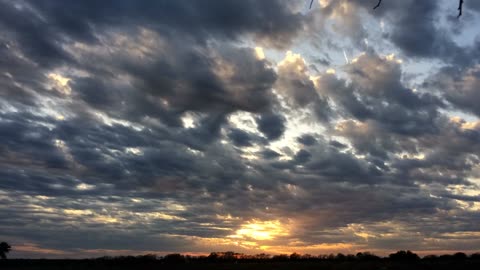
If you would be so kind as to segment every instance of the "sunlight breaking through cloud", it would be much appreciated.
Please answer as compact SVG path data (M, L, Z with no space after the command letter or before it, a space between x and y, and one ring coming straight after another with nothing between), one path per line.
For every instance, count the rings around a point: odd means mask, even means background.
M277 220L267 221L253 220L241 225L240 229L238 229L234 235L230 235L229 238L248 239L261 241L264 240L273 240L279 237L289 236L291 230L284 224Z

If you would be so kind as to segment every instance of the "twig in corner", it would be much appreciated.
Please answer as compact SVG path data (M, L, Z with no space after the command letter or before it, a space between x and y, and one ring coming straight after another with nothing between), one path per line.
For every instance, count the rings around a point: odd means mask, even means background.
M382 0L379 0L376 6L373 7L373 9L377 9L381 4Z
M458 9L459 13L457 17L458 18L462 16L462 12L464 0L459 0L459 5Z

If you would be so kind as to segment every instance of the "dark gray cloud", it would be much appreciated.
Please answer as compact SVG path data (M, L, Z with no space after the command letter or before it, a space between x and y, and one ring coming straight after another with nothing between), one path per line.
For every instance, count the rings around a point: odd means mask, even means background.
M394 44L407 57L430 59L438 59L450 63L464 65L476 62L477 45L462 47L453 37L450 32L459 33L465 24L457 19L457 3L450 1L437 1L433 0L419 1L413 0L384 2L378 9L372 9L376 2L368 0L355 1L348 0L330 1L320 10L324 16L331 17L344 16L335 30L345 34L356 46L370 52L373 48L365 47L364 40L373 36L373 30L358 13L359 8L368 13L378 20L383 20L388 23L387 27L382 28L382 38ZM469 3L471 9L476 11L475 4ZM448 21L451 25L444 26L443 20ZM465 20L471 20L467 13ZM469 13L467 6L465 12Z
M228 134L229 139L237 146L242 147L252 146L252 139L248 133L242 130L235 128L233 129L231 129Z
M258 130L264 134L269 140L275 140L281 137L286 129L285 124L285 119L282 115L270 113L260 114L256 119L256 121L258 128Z
M339 80L336 76L328 74L323 76L318 79L319 88L345 109L347 113L362 121L370 119L374 120L383 128L395 133L404 134L429 133L436 131L436 119L438 115L438 109L444 106L442 100L429 93L416 93L411 89L407 88L402 82L402 71L399 62L394 58L382 58L373 54L363 54L355 62L347 65L347 72L351 81L351 85L343 80Z
M308 108L320 121L328 121L330 109L328 102L328 98L317 92L313 81L309 76L309 70L305 61L301 55L293 53L289 51L283 61L279 63L278 70L278 78L276 84L276 88L285 99L288 105L294 108Z
M309 134L305 134L297 138L297 141L302 144L306 146L311 146L315 144L316 142L316 140L314 136Z
M239 3L230 0L226 1L210 0L204 3L186 2L182 1L178 2L160 1L156 3L140 3L123 1L107 1L100 3L93 1L87 1L81 4L74 1L45 1L41 3L34 1L28 3L37 11L49 18L49 23L76 39L91 41L95 41L92 26L103 27L141 25L152 27L170 35L177 33L186 34L192 36L199 41L204 41L212 36L224 39L234 39L243 34L251 34L257 38L279 46L285 46L296 34L302 27L304 19L300 13L293 12L285 2L272 0L264 2L250 1Z
M385 18L392 19L394 27L389 35L390 40L394 43L408 55L424 57L438 57L440 54L446 58L452 57L455 52L459 51L457 45L437 26L439 13L440 1L428 1L404 1L401 3L395 3L388 9L383 9L385 13Z
M25 54L31 61L43 66L48 66L57 65L71 60L61 47L61 42L64 42L64 37L56 31L54 26L42 19L41 14L36 13L29 5L24 5L21 3L14 4L7 1L0 2L2 12L1 16L0 27L5 35L2 43L12 48L17 47L21 48L21 53ZM25 18L20 21L19 18Z
M456 109L475 114L480 116L480 111L477 105L480 100L480 95L478 92L478 88L480 81L480 73L477 66L464 69L449 66L443 68L437 73L431 76L431 78L423 85L435 91L439 91Z
M263 151L262 152L261 154L263 158L269 160L267 159L279 158L277 157L281 156L278 152L268 149L267 149Z

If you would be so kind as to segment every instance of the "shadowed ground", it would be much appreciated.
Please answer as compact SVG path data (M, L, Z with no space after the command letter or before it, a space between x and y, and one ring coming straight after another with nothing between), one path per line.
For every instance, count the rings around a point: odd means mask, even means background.
M236 269L271 269L280 270L315 269L336 270L359 269L406 269L410 270L421 269L480 269L480 260L473 260L469 259L460 261L456 260L422 260L407 262L409 261L393 261L385 259L372 261L319 261L277 262L209 262L177 263L167 263L157 260L119 259L104 260L100 259L84 260L22 260L9 260L0 262L0 269L26 269L30 270L39 269L86 269L90 270L103 269L133 269L137 270L146 269L193 269L206 270L227 269L231 270Z

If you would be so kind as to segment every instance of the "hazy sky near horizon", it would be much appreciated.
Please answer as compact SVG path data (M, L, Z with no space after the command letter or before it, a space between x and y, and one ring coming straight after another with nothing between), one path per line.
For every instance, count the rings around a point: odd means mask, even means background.
M480 1L465 1L463 17L457 19L457 0L386 0L374 11L375 0L316 0L309 11L310 0L202 0L116 1L72 0L12 1L0 0L0 239L13 245L12 257L77 257L174 252L199 254L230 250L247 253L354 253L367 250L381 255L404 248L420 253L475 252L480 246L480 55L479 23Z

